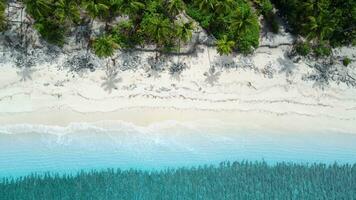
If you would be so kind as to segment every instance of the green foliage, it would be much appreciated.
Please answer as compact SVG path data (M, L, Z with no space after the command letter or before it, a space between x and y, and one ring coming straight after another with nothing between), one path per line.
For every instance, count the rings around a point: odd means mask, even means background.
M347 57L346 56L343 60L343 64L344 66L348 66L351 62L351 59Z
M273 11L273 6L270 0L254 0L254 1L257 5L257 7L260 11L264 18L268 26L268 27L272 32L277 34L279 31L279 26L276 15L275 14Z
M295 48L296 51L299 55L306 56L310 53L311 53L311 47L309 43L310 42L300 42L296 44L294 48Z
M139 44L143 42L138 40L141 37L137 34L132 35L131 33L135 31L134 29L134 25L132 21L133 20L124 20L122 21L121 21L115 26L111 32L111 34L115 42L118 44L123 48L128 48L132 47L136 44Z
M325 42L321 42L317 44L314 48L314 53L317 57L321 57L330 56L332 52L332 50L330 46L331 45L329 45Z
M224 35L221 39L217 41L217 50L220 55L226 55L231 54L235 45L235 42L233 41L229 41L226 35Z
M39 32L44 39L53 44L55 44L61 46L64 44L65 40L65 30L59 25L54 21L49 19L41 18L40 20L36 21L34 25L35 29Z
M101 2L93 0L86 0L88 1L84 1L83 6L85 9L87 13L93 20L97 18L98 17L103 17L107 15L107 11L109 10L109 7L105 4Z
M187 13L193 18L200 23L200 25L215 36L219 40L224 41L224 37L226 37L228 41L234 41L235 43L232 49L236 49L243 53L250 53L254 48L258 47L259 41L259 27L258 20L256 15L250 6L246 1L240 0L235 1L233 0L199 0L195 1L186 1L187 5Z
M53 2L49 0L24 0L26 11L29 15L30 15L36 20L37 20L48 17L54 13L51 12L53 9L51 4Z
M70 25L78 23L80 19L80 11L78 5L78 1L74 0L60 0L56 1L52 0L24 0L25 7L26 11L35 21L34 25L35 29L39 32L44 39L50 43L61 46L65 43L65 36Z
M4 30L5 30L6 25L5 16L6 3L5 0L0 0L0 32Z
M159 46L159 47L167 45L169 45L172 41L174 35L174 31L172 31L174 28L174 24L167 18L160 14L156 13L150 13L145 15L144 15L140 25L140 31L146 38L152 40L148 42L153 42Z
M333 46L345 45L352 44L356 37L356 1L352 0L317 0L319 1L311 0L273 0L273 1L283 15L287 18L288 22L294 33L299 34L317 43L321 41L325 41L330 43Z
M114 38L111 36L104 35L94 40L92 47L96 55L101 58L106 58L111 56L114 54L115 50L119 48L119 46L116 42Z
M74 1L70 0L59 0L55 2L56 8L54 12L55 17L57 18L60 23L78 23L80 20L80 11L78 6Z
M80 199L145 199L149 200L164 199L200 199L209 200L238 199L246 200L283 199L301 199L305 200L320 199L353 199L356 195L356 165L344 164L327 165L323 164L312 164L278 163L274 165L269 165L264 162L226 162L216 166L202 166L191 168L183 168L160 171L118 170L110 169L103 171L82 172L74 176L68 175L51 175L47 174L43 176L33 175L14 180L5 178L0 184L0 196L2 200L47 199L55 200Z
M130 1L122 1L119 5L119 3L115 5L129 16L129 20L119 23L111 30L114 40L124 48L133 47L136 45L147 44L155 44L159 50L169 51L174 50L176 46L180 46L181 41L186 42L191 38L192 34L193 26L192 22L183 22L177 15L182 12L185 7L184 1L178 0L167 1L163 0L150 0L143 2L136 0Z

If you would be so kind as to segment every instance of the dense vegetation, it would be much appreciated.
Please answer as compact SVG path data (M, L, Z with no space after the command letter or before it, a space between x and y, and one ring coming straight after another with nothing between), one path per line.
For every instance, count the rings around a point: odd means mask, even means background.
M230 54L235 48L244 53L250 53L253 49L251 48L257 48L259 44L259 25L256 13L252 9L250 5L245 0L195 0L186 1L188 6L187 12L190 16L200 23L200 25L215 36L218 40L218 50L220 54Z
M5 18L5 12L6 4L5 0L0 0L0 31L4 30L5 28L6 23Z
M305 55L312 53L317 56L326 56L331 54L331 47L356 43L356 0L282 0L260 0L17 0L22 3L28 15L33 21L33 26L47 42L61 46L66 43L66 37L74 27L85 27L86 31L84 35L87 47L92 49L99 57L110 57L119 48L130 48L150 44L155 45L159 51L179 51L181 44L189 41L192 36L195 21L209 33L217 39L217 49L220 54L229 54L235 51L246 53L252 52L259 44L260 25L258 16L262 15L270 31L278 34L279 28L274 8L274 4L278 9L280 14L285 17L292 32L306 39L298 42L294 49L300 54ZM8 1L0 0L0 32L6 28L6 17L4 13ZM105 28L99 32L92 32L95 21L105 23Z
M206 200L227 199L301 199L305 200L312 199L354 199L356 195L356 165L327 165L321 164L305 165L280 163L272 167L263 162L252 163L248 162L235 162L233 163L224 163L217 167L209 166L187 169L167 170L159 172L150 172L131 170L126 171L116 170L108 170L99 172L81 173L75 176L38 176L34 175L14 180L4 179L0 186L0 196L2 200L31 199L153 199L202 199Z
M303 36L308 40L303 44L299 44L299 49L301 54L308 54L311 49L314 49L314 53L318 56L326 56L330 54L330 47L345 45L356 45L356 1L352 0L272 0L282 14L286 18L289 25L294 33Z

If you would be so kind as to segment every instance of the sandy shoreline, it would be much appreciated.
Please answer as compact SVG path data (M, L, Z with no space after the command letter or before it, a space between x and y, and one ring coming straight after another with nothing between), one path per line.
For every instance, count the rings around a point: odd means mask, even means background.
M69 110L52 110L22 113L0 114L0 126L8 125L29 124L37 124L53 126L60 126L65 127L73 123L84 123L117 122L132 123L133 125L146 127L151 125L170 121L174 121L182 123L189 123L193 122L203 126L213 126L228 124L233 127L243 130L260 130L296 133L301 132L316 132L331 131L343 133L356 133L356 128L351 120L336 120L331 117L320 117L304 116L296 114L292 114L280 115L260 112L228 111L213 111L185 109L159 108L132 108L128 109L121 109L117 111L107 112L93 112L81 113Z
M128 122L143 126L169 120L175 120L184 122L202 120L216 120L236 124L236 127L297 132L302 131L317 131L330 130L351 133L356 133L356 89L342 83L338 86L334 81L322 88L316 82L303 80L305 76L315 73L303 60L296 63L292 62L285 54L291 47L265 48L259 48L253 55L245 57L240 55L229 57L218 55L215 49L202 46L196 56L182 56L178 58L189 67L180 73L172 74L169 70L169 66L176 61L178 57L169 57L161 64L164 70L160 71L151 70L147 61L154 53L142 53L125 54L116 66L107 67L103 60L102 66L91 72L87 69L74 71L64 67L65 60L70 58L66 55L61 55L51 62L40 63L30 68L16 68L12 62L0 63L0 73L2 77L0 83L0 126L11 124L40 124L65 126L73 122L93 122L105 120L115 120ZM136 67L132 69L122 69L121 67L131 63Z

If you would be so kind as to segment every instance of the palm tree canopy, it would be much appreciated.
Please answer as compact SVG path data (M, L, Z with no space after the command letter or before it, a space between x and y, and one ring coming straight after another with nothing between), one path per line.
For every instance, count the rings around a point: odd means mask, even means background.
M48 15L50 13L48 13L51 9L50 1L46 0L24 0L27 14L28 13L36 19L39 19L44 17Z
M184 0L168 0L167 3L167 10L172 16L176 16L177 15L185 9L185 7L186 7L184 2L182 1Z
M111 36L102 36L94 40L93 44L93 48L95 53L98 57L103 58L109 57L113 55L115 50L119 48L119 46Z
M231 54L235 45L235 42L230 40L228 40L228 38L225 34L221 39L217 41L217 50L220 55L226 55Z
M98 17L107 11L109 8L108 6L102 3L97 3L93 0L88 1L84 2L84 7L86 10L89 16L93 18L94 19Z
M177 31L177 35L182 41L186 42L190 40L192 36L193 28L194 28L193 26L193 22L187 22L182 25L178 25Z
M75 1L69 0L59 0L54 4L56 5L55 16L60 19L59 20L60 22L69 21L76 23L79 21L80 17L79 7Z

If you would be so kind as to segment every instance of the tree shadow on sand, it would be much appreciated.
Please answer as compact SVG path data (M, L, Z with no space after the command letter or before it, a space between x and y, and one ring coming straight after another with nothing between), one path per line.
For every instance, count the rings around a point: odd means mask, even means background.
M32 74L37 70L35 70L30 67L22 67L18 72L17 70L17 74L20 78L21 83L22 82L25 82L29 80L32 80Z
M184 70L188 68L188 66L185 62L181 61L177 62L174 62L170 65L169 72L172 78L173 78L178 81L182 80L181 79L181 75Z
M206 75L205 82L211 85L212 86L214 86L216 82L217 84L221 74L221 72L217 72L214 67L211 67L208 72L205 72L204 75L205 77Z
M133 52L129 51L127 52L123 52L116 57L122 62L120 62L118 63L118 67L121 71L132 70L137 70L141 65L142 67L142 59L140 54L142 53L138 52Z
M165 57L157 57L151 56L147 58L147 64L145 70L148 74L148 77L152 77L156 79L160 78L161 77L160 73L166 70L166 66L169 65L169 60Z
M116 90L118 89L117 84L121 82L123 80L119 77L117 77L118 73L115 69L112 69L110 68L106 70L105 75L105 76L101 78L103 80L103 84L102 82L101 86L104 90L110 94L111 94L114 89Z
M281 70L280 68L279 73L285 73L287 77L291 76L291 74L292 76L295 69L296 71L297 67L290 58L289 59L287 55L283 55L285 56L282 58L277 58L277 61L281 67Z
M334 82L338 84L343 83L350 87L356 87L356 74L352 72L354 71L341 65L324 62L325 63L316 63L312 65L308 65L313 69L313 72L305 75L304 77L303 75L303 80L313 81L314 83L314 87L317 87L323 89L330 85L331 82Z

